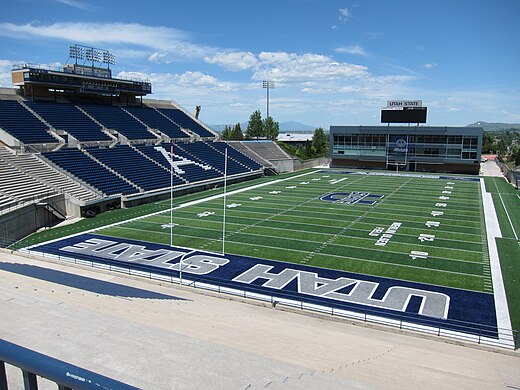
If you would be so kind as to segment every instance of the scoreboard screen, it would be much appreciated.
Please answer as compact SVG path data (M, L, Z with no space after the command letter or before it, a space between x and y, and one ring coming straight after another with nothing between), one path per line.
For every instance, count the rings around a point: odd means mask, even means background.
M427 110L425 106L420 108L404 108L401 110L381 110L381 123L426 123Z

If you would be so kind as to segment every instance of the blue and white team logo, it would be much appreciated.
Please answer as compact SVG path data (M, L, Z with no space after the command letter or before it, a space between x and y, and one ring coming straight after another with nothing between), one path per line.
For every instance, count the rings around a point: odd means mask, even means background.
M326 201L336 203L347 204L349 205L358 203L361 204L373 205L377 203L377 200L382 199L385 195L379 195L373 194L366 192L335 192L337 193L332 193L322 196L319 200Z
M394 152L398 152L405 153L407 152L407 144L406 140L402 139L398 139L396 142L396 148L394 148Z

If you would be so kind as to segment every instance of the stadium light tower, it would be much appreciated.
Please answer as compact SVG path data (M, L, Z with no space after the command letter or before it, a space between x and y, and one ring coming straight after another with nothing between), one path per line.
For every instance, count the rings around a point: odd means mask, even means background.
M274 81L263 81L263 88L267 90L267 117L269 117L269 90L275 88L275 84Z

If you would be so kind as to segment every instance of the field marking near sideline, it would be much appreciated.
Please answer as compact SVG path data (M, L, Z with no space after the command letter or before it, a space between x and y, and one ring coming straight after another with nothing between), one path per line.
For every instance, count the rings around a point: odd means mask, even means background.
M466 234L470 235L481 236L481 228L477 227L447 224L442 224L438 231L454 233L452 230L443 229L443 227L449 227L461 229L467 229L478 230L480 233L471 233L465 232L460 234ZM233 213L237 214L241 213L260 214L273 214L268 210L273 210L268 208L263 208L268 211L250 211L237 209L233 210ZM305 218L307 217L296 214L295 216L294 212L299 212L296 210L289 210L287 212L291 218ZM395 218L371 217L369 216L365 218L387 221L397 219ZM335 219L318 217L314 217L313 220L340 221L340 219ZM402 219L401 217L400 222L419 223L414 220ZM207 207L213 210L221 210L221 208L215 206ZM333 225L324 225L312 224L312 225L328 227L337 227ZM345 215L353 218L354 221L359 218L359 216ZM239 215L235 215L234 217L239 218L251 219L253 218L243 217ZM413 227L409 226L406 228L415 229L419 229L419 227ZM369 224L373 222L356 222L359 223ZM304 211L301 213L314 213L311 211ZM288 221L289 222L300 223L302 222ZM329 213L317 213L321 215ZM365 213L371 211L366 209ZM454 221L456 219L445 219ZM476 224L477 224L477 221L471 221ZM249 207L246 205L242 208ZM287 208L282 210L288 210ZM132 220L128 220L129 223Z
M493 179L493 182L499 196L505 212L509 221L511 228L516 239L518 240L518 237L515 230L508 212L502 197L501 194L500 190L499 190L495 179ZM520 197L518 194L517 196L520 198Z
M298 230L269 226L257 226L258 228L285 231L308 233L319 235L327 235L331 236L336 233L316 232L312 231ZM436 240L466 243L468 244L483 245L483 242L475 242L456 239L443 238L437 237ZM482 250L475 250L456 248L442 246L437 248L439 248L469 252L482 254ZM326 225L309 224L305 224L298 222L291 222L291 224L326 227L331 227ZM411 237L416 238L418 234L413 234L397 233L396 236ZM184 217L177 215L176 220L196 221L196 219ZM342 235L342 237L348 238L371 239L369 238L350 235ZM232 222L226 222L226 225L248 226L247 224ZM141 221L144 223L162 225L164 222L146 221ZM210 223L221 224L221 221L205 220L205 223ZM365 229L349 228L353 230L365 232ZM190 228L198 228L197 226L187 225ZM169 216L163 216L159 215L160 218L169 218ZM144 232L153 232L149 230L141 230ZM409 228L407 229L418 230L418 228ZM413 244L411 243L403 242L403 244ZM243 217L239 217L243 219L250 219ZM425 245L419 243L416 245Z
M412 268L430 272L430 271L437 272L460 275L482 279L486 278L482 275L445 270L441 270L436 268L426 268L418 266L396 263L389 263L381 261L355 257L351 256L343 256L331 254L324 254L327 256L343 259L350 259L362 262L366 262L382 264L399 267ZM443 287L447 287L456 289L483 292L479 290L473 290L470 288L465 288L442 285L438 285L430 282L426 282L414 281L379 275L365 274L369 276L378 276L396 280L428 284ZM245 243L231 240L230 243L247 246L273 249L278 251L281 248L265 245ZM185 235L180 234L177 236L210 240L217 243L221 240L220 238L216 239L203 238L195 236ZM113 234L108 234L104 233L103 235L116 238L136 240L132 238L123 237ZM295 249L284 248L284 251L298 252L303 253L310 253L306 251ZM139 229L120 226L117 228L137 231L142 231ZM190 248L177 245L176 246L188 249L194 249L202 251L207 251L206 249ZM354 271L340 270L342 271L360 274L362 272ZM293 261L282 261L291 264L301 264ZM280 260L268 258L258 258L267 260L280 261ZM322 268L334 270L338 271L338 269L326 267L320 267ZM165 232L156 232L160 234L169 234ZM220 254L219 252L213 251L213 253ZM251 255L242 255L246 257ZM158 243L164 245L164 243Z
M489 254L489 258L491 270L493 287L493 292L495 299L495 306L497 321L497 327L508 331L507 340L503 334L499 337L504 338L502 341L514 340L512 333L511 321L509 315L508 304L505 289L496 242L496 238L501 238L502 236L499 223L491 193L486 191L484 179L480 178L481 194L483 203ZM496 181L494 183L496 188Z
M75 233L70 235L40 243L29 246L23 249L29 249L33 247L50 243L82 234L90 233L107 228L142 219L147 217L166 213L170 211L183 208L213 200L229 196L234 194L243 192L281 182L315 173L314 170L297 176L293 176L283 179L279 179L262 183L252 186L242 188L225 193L227 194L222 193L188 202L182 204L171 209L170 208L156 212L121 221L111 224Z
M262 234L239 231L229 231L230 235L242 234L246 235L278 239L283 240L319 244L323 244L323 241L317 241L306 239L293 238ZM409 252L400 252L377 248L364 247L348 244L329 244L334 246L372 251L377 251L383 253L401 255L408 255ZM428 259L435 260L444 260L450 262L457 262L471 264L480 264L481 260L476 261L466 260L458 258L449 258L431 255ZM481 254L482 252L460 249L440 247L435 247L425 244L403 243L399 243L405 245L410 245L421 246L427 248L440 250L445 249L451 251L462 251ZM168 234L170 233L159 230L145 230L138 228L127 227L132 229L155 234ZM197 230L216 231L218 230L209 228L194 226L185 226L187 225L181 227ZM341 237L369 241L373 242L373 238L363 237L354 237L341 234ZM143 223L158 225L162 224L157 222L143 221ZM337 234L329 234L330 238L335 237ZM211 240L216 240L218 239L207 238ZM246 227L250 225L242 225Z
M433 246L429 244L406 242L398 242L399 245L409 245L422 246L427 248L440 249L451 251L467 252L482 255L482 251L441 246ZM246 234L277 238L292 241L302 241L307 242L322 243L322 241L312 241L308 239L303 239L280 236L276 236L253 233L243 233ZM374 242L374 237L362 237L345 234L340 234L341 238L361 240ZM408 253L382 250L377 248L360 247L344 244L333 244L338 246L345 247L372 250L378 250L390 253ZM256 226L255 228L265 229L279 231L286 231L295 232L291 229L263 226ZM193 225L181 225L181 227L192 229L211 230L217 230ZM471 261L458 259L435 257L437 259L442 259L474 263L478 263L481 261ZM143 229L133 228L148 233L165 233L161 231L153 229ZM305 232L309 234L316 235L334 236L334 233L312 232ZM145 221L141 222L153 225L163 225L163 222ZM240 224L240 223L227 222L226 225L235 225L243 227L251 225ZM176 216L176 220L197 221L193 219ZM397 233L394 236L412 237L417 238L417 236ZM439 239L442 240L471 243L465 241L444 239ZM222 224L218 221L204 221L206 222ZM349 229L353 230L366 231L359 229ZM483 243L475 243L479 245ZM230 231L231 233L235 231Z

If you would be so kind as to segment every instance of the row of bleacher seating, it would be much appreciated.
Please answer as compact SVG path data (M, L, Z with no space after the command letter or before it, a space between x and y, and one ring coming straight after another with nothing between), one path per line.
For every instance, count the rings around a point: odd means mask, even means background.
M102 132L100 126L75 106L70 104L64 104L33 102L26 102L27 105L47 122L53 126L56 130L64 130L80 141L110 141L111 139L108 135Z
M179 109L159 108L157 109L181 127L189 129L203 138L208 137L212 137L216 136L201 125L201 124L191 117Z
M162 147L169 154L171 144L165 144L158 147L141 145L135 146L120 145L112 148L87 148L83 150L75 149L62 149L57 152L49 152L43 154L46 158L75 176L108 195L119 193L126 194L132 194L141 191L150 191L170 187L170 165L163 154L155 148ZM224 143L199 141L192 143L184 143L178 142L173 144L174 160L177 166L173 171L174 177L174 186L189 184L222 177L224 173L224 149L228 147L228 175L242 174L261 170L261 166L241 153Z
M130 184L105 167L98 163L88 155L79 149L69 148L65 148L55 152L51 152L43 153L43 156L58 166L107 195L120 194L132 194L140 192L138 188Z
M181 127L177 124L173 122L158 111L154 109L146 107L125 107L125 110L129 112L140 120L145 123L150 127L156 129L160 131L172 139L176 139L189 138L189 135L182 131Z
M117 107L98 105L81 105L80 107L87 112L100 123L107 128L115 130L122 134L130 140L147 139L153 139L158 138L148 131L146 126L131 116L121 108Z
M49 127L30 112L29 110L16 100L0 100L0 127L19 140L24 143L29 144L54 143L58 143L58 140L48 133Z
M189 134L181 129L188 129L202 137L212 137L216 136L194 119L179 109L140 107L120 107L101 105L84 105L76 106L72 104L27 101L22 104L16 100L0 100L0 127L24 143L31 144L58 142L48 131L50 127L28 111L27 106L54 128L58 130L63 130L82 142L101 141L110 141L111 137L102 131L102 127L115 130L131 140L156 140L159 138L149 129L156 129L172 139L189 139Z
M4 147L0 147L0 159L35 179L58 191L64 191L80 201L90 201L101 197L91 189L79 183L63 173L52 168L34 154L15 154Z
M0 159L0 194L2 198L0 209L10 207L23 202L33 201L57 194L57 191L36 180L15 167Z

